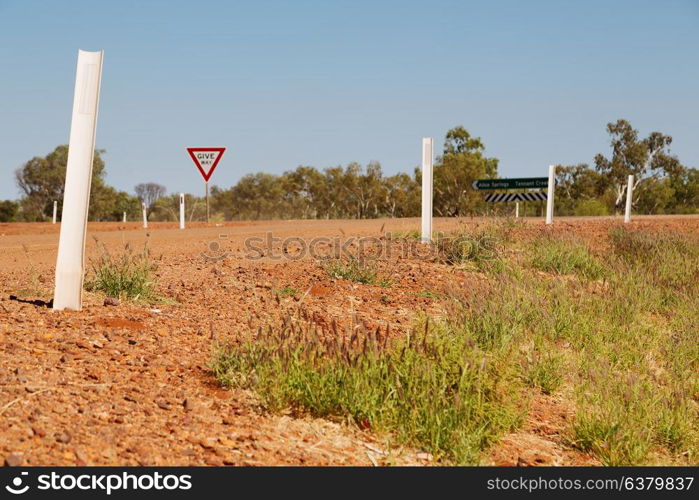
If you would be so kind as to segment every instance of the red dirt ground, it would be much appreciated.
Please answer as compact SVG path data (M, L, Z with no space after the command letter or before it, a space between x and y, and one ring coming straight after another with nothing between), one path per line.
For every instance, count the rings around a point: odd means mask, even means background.
M349 424L314 419L267 415L260 411L252 395L219 388L206 369L214 341L245 336L251 322L257 325L301 306L322 324L336 321L347 328L361 323L370 328L389 326L397 336L409 328L417 312L444 314L442 301L416 295L422 291L442 292L456 286L464 294L477 293L484 284L483 275L410 257L383 266L393 285L386 288L330 278L319 262L298 253L294 243L286 250L287 259L248 259L245 238L267 235L302 238L368 236L419 228L418 219L355 221L289 221L198 224L182 231L172 223L152 223L147 231L132 223L90 223L87 247L88 263L100 254L99 244L118 252L126 242L138 250L146 241L156 260L159 292L174 303L152 306L123 303L117 306L103 306L103 295L85 293L83 311L54 311L30 301L51 299L59 226L48 224L0 224L0 434L0 459L11 465L99 465L348 464L434 464L430 457L409 449L388 449L381 437L368 434ZM526 424L516 433L505 436L484 461L499 465L595 464L595 460L567 446L562 434L573 412L559 399L543 395L534 397ZM617 218L560 218L551 229L534 219L525 220L525 230L583 233L604 250L606 234ZM637 217L631 225L676 231L697 232L699 217ZM435 219L435 230L484 224L482 219ZM276 291L290 286L299 291L296 297L278 298ZM228 254L216 263L205 259L202 252L216 258ZM284 251L277 242L276 252Z

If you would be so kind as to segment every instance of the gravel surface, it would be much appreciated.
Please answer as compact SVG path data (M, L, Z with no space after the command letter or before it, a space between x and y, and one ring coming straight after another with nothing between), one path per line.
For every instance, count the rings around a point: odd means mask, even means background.
M351 236L373 236L419 228L419 219L356 221L281 221L196 225L183 231L173 223L152 223L147 231L135 223L90 223L87 247L88 264L100 254L99 244L118 253L127 242L137 249L147 241L157 265L158 293L168 299L165 303L148 305L106 300L100 293L85 293L83 311L55 311L45 306L52 296L59 225L45 224L0 224L0 458L8 465L260 465L279 464L328 465L433 464L432 457L417 450L388 448L385 439L344 423L290 415L274 416L263 413L252 394L220 389L206 368L214 343L242 337L257 326L301 307L323 325L335 321L347 328L361 323L368 328L389 326L394 335L402 335L419 312L443 315L441 300L420 296L421 291L447 292L450 286L472 294L487 285L482 274L425 261L413 256L387 259L379 267L391 279L392 286L364 285L330 277L319 262L297 251L297 244L284 249L276 242L275 253L286 257L249 259L245 241L248 237L298 237L307 242L317 236L346 239ZM536 401L527 424L520 432L506 437L493 449L491 463L503 465L595 463L589 458L566 448L559 435L571 413L562 401L542 397ZM620 219L561 218L547 230L539 219L527 219L526 229L583 233L604 245L606 231ZM699 217L636 218L634 225L696 232ZM477 219L453 220L435 219L436 231L485 223ZM279 297L278 289L296 289L295 296Z

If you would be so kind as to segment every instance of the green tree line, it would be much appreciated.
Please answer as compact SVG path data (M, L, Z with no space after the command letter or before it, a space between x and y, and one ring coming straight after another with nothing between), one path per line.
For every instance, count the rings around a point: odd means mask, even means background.
M310 166L301 166L279 175L264 173L247 174L230 188L211 187L211 212L214 220L411 217L420 215L421 172L418 166L413 172L384 175L380 163L372 162L364 166L354 162L347 165L320 169ZM646 214L673 213L699 213L699 170L684 166L670 151L671 137L655 131L643 139L628 121L621 119L607 125L612 153L595 155L594 164L557 165L556 208L557 215L607 215L623 211L628 174L635 175L633 202L634 212ZM462 125L447 131L442 153L437 157L434 167L434 215L448 217L510 212L513 204L485 203L483 193L472 189L471 184L476 179L498 177L498 159L486 155L485 145L481 138L472 136ZM14 172L22 196L18 201L0 201L0 221L45 221L51 218L54 199L62 203L68 147L62 145L45 157L34 157ZM167 195L165 187L155 183L135 185L135 194L117 190L105 183L104 150L96 150L94 159L89 218L96 221L120 221L125 211L129 220L141 220L141 202L146 203L149 220L160 221L179 219L179 195ZM201 197L186 195L186 219L192 221L205 219L205 204ZM543 202L527 202L527 215L542 214Z

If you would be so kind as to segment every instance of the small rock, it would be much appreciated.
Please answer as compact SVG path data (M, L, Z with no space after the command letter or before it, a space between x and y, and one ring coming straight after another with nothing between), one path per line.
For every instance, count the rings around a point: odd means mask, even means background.
M132 339L129 339L128 342L129 345L136 345L137 343L138 342Z
M5 458L4 464L5 466L16 467L20 465L21 465L22 457L21 453L9 453Z
M116 298L112 297L108 297L104 299L104 301L103 305L106 306L119 306L120 304L120 300Z
M223 446L230 447L235 447L238 445L237 441L236 441L222 437L219 437L219 441Z
M216 442L214 439L210 438L203 438L199 440L199 445L204 448L207 449L214 449L216 446Z
M89 458L83 450L76 448L74 451L75 456L78 462L80 462L83 466L87 464L89 460Z
M165 401L161 400L159 401L157 401L157 403L158 407L164 410L170 410L171 407L170 404Z
M42 438L46 435L46 431L36 426L32 426L31 428L34 434L35 435L41 438Z
M56 441L66 444L70 442L72 438L71 434L66 431L64 431L56 435Z

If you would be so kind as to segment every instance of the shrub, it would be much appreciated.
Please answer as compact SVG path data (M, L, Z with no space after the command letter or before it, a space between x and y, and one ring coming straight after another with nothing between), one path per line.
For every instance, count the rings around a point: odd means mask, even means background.
M15 221L19 210L19 205L17 202L10 200L0 201L0 222L11 222Z
M610 215L606 205L600 201L596 199L590 199L588 200L583 200L577 203L573 212L573 215L578 216L603 216Z

